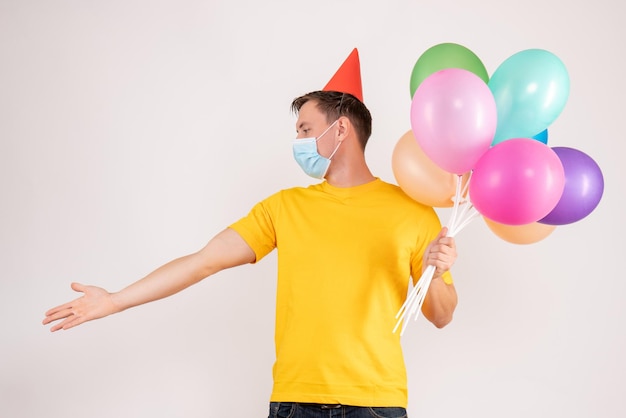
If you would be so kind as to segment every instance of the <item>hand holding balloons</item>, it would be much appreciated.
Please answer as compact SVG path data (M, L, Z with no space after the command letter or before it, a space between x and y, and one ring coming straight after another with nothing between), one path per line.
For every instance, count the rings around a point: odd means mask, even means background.
M457 177L448 235L453 237L471 221L481 215L492 232L503 240L516 244L529 244L544 239L560 225L577 221L588 215L598 205L603 189L602 173L593 160L582 152L570 148L548 147L548 128L563 110L569 94L569 76L561 60L549 52L541 49L524 50L511 56L498 67L490 79L478 57L465 47L455 44L439 44L426 51L417 61L411 75L411 131L404 135L396 145L392 161L395 176L401 188L415 200L434 206L448 207L452 178ZM403 321L402 334L410 317L418 315L432 279L433 270L427 268L410 292L396 316L395 332Z

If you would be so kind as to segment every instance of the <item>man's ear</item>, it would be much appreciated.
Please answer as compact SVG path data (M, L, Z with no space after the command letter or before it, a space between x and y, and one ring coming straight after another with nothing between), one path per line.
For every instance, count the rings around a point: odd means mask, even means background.
M348 117L344 116L342 116L338 119L337 124L337 128L338 126L337 133L338 139L340 142L350 135L352 130L352 126L351 122Z

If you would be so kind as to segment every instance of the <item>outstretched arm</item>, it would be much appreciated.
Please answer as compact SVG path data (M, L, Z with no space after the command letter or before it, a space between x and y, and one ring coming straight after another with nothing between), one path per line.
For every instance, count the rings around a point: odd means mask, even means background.
M212 238L204 248L197 252L174 260L160 267L148 275L118 292L112 293L98 287L72 283L72 290L84 293L81 297L47 311L43 321L43 325L62 320L51 327L51 331L64 330L74 327L88 321L104 317L138 305L164 298L174 294L221 270L255 261L255 254L242 237L234 230L227 228Z
M427 319L437 327L441 328L448 324L451 320L458 301L456 290L453 284L446 284L441 276L450 269L457 257L456 248L454 238L446 236L448 230L444 227L440 232L436 239L431 242L425 251L423 265L434 265L436 268L422 307L422 312Z

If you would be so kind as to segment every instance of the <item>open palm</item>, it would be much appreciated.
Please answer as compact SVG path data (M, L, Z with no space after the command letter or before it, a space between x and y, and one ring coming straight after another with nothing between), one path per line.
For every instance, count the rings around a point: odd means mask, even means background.
M66 330L88 321L104 317L109 315L118 311L118 310L113 302L111 293L100 287L84 285L77 283L72 283L71 288L78 292L82 292L83 296L69 302L46 311L43 323L45 325L55 321L62 320L49 329L53 332L61 329Z

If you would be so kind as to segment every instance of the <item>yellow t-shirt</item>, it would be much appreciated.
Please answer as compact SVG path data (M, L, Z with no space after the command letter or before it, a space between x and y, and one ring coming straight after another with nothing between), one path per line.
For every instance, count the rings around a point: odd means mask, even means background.
M421 276L423 250L442 228L434 210L411 199L398 187L377 179L366 184L348 188L336 188L325 182L305 188L294 188L281 191L255 205L248 215L232 225L255 252L257 262L276 247L278 251L278 275L275 337L276 361L273 369L274 385L270 401L281 402L334 403L358 406L407 406L407 381L399 333L392 333L396 321L394 316L406 299L410 275L416 280ZM451 284L449 273L444 279Z

